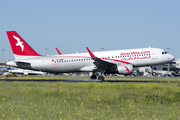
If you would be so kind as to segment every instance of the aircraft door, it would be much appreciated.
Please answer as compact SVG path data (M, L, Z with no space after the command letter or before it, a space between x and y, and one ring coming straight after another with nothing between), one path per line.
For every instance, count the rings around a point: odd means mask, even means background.
M41 70L45 70L46 68L46 60L47 59L43 58L41 60Z
M156 60L157 58L156 50L151 50L152 54L152 60Z

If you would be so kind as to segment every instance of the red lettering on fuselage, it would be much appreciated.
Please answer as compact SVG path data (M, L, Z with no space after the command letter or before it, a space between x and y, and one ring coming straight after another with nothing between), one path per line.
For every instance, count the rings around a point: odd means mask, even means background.
M151 52L149 51L142 51L140 52L136 51L132 51L134 52L130 52L124 53L124 52L119 55L130 55L143 54L149 54Z

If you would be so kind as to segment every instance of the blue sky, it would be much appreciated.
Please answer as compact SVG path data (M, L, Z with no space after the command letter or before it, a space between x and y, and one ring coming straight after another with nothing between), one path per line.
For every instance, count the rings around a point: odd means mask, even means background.
M176 59L180 59L180 13L180 1L176 0L171 1L167 0L151 0L147 1L143 0L130 0L126 1L116 0L71 0L67 1L55 0L44 0L30 1L18 0L14 1L10 0L1 1L0 8L0 61L2 61L2 49L5 49L4 54L4 58L14 60L14 58L6 33L6 31L14 30L32 46L32 48L40 54L45 55L46 53L45 48L48 48L48 54L53 55L57 54L55 47L57 47L63 54L79 52L87 52L86 47L89 47L91 51L101 51L102 47L106 50L129 49L134 48L144 48L150 46L167 50L167 47L171 48L170 53L174 55Z

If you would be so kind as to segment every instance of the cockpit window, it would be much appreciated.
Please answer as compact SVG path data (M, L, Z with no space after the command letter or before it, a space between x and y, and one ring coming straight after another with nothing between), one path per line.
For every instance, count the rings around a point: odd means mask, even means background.
M169 52L163 51L162 54L167 54Z

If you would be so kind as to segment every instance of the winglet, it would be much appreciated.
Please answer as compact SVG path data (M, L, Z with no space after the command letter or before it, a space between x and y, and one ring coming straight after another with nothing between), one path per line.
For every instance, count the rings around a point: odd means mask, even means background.
M88 51L91 57L91 58L95 58L96 56L90 51L88 47L85 48L88 50Z
M57 46L56 49L59 55L62 55L62 53L58 50Z

